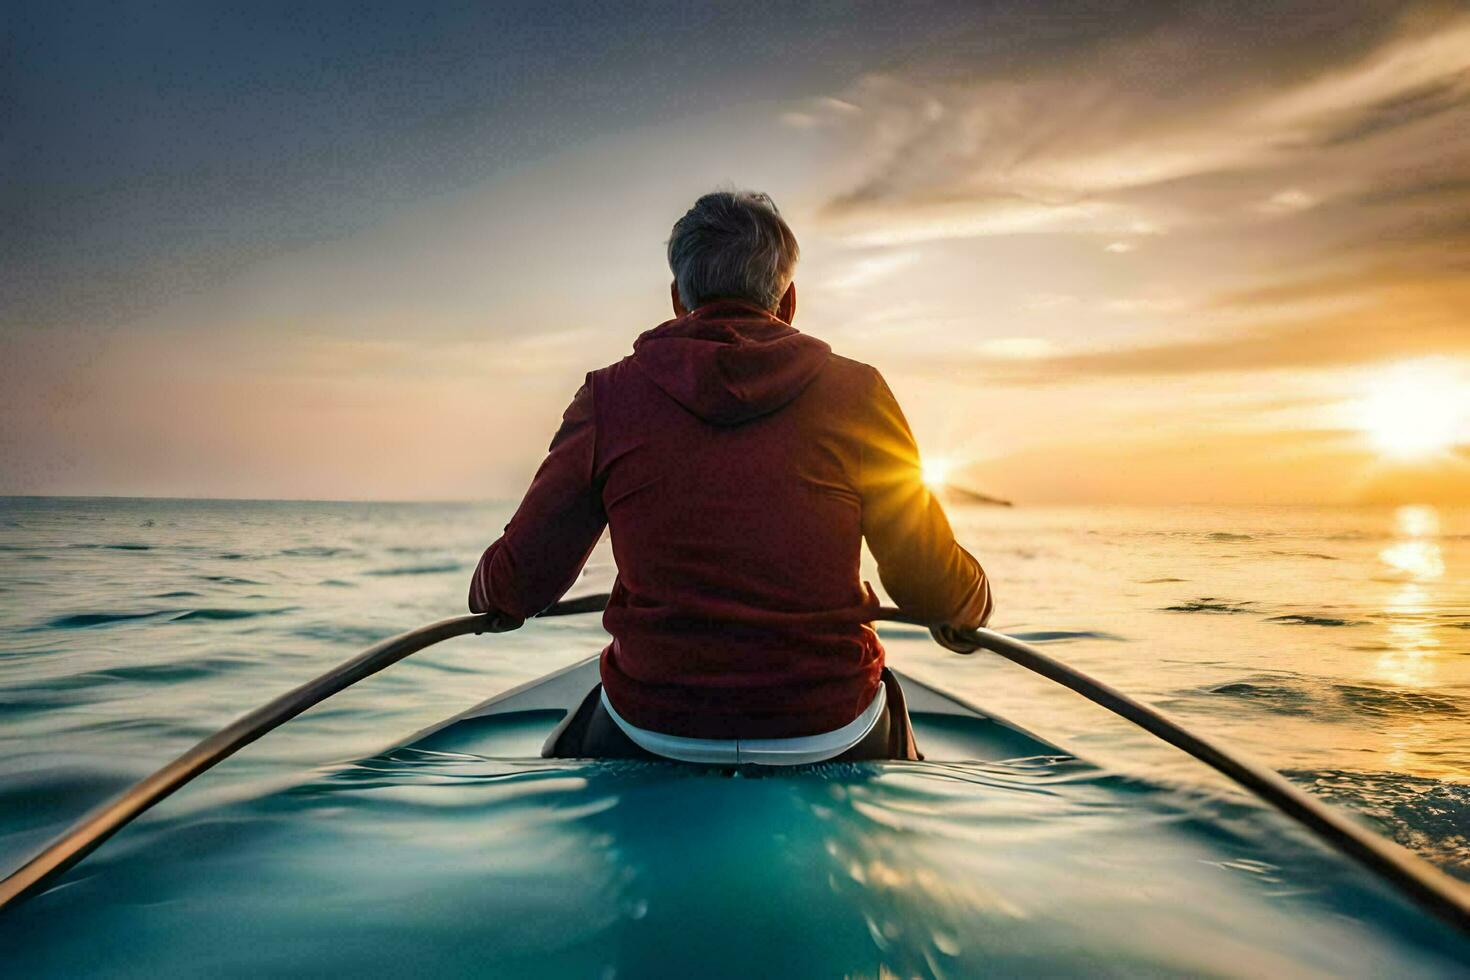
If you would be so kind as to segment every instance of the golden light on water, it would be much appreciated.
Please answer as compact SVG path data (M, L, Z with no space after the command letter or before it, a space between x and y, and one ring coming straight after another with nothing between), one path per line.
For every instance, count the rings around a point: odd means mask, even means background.
M1428 687L1435 682L1434 656L1438 653L1439 642L1433 630L1435 598L1431 591L1444 574L1444 558L1439 541L1440 523L1438 511L1429 506L1404 506L1395 511L1396 539L1379 552L1379 558L1394 573L1405 578L1385 604L1387 650L1379 657L1377 668L1378 677L1402 687Z
M1470 380L1445 361L1431 360L1396 365L1371 382L1364 397L1355 407L1355 421L1373 448L1386 457L1403 460L1421 459L1445 453L1470 436L1466 429L1470 424Z

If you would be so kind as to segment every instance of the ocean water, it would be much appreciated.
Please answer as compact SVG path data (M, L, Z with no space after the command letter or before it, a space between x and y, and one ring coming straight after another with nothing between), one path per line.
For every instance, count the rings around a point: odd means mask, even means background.
M460 638L422 652L284 726L185 789L95 853L58 888L0 920L0 942L14 966L37 974L486 973L586 976L707 975L966 975L982 970L1134 975L1303 973L1452 975L1467 949L1198 765L1074 696L993 657L950 655L911 627L883 627L891 663L1050 738L1085 762L1041 758L1008 765L849 767L731 780L669 767L496 762L463 756L406 760L382 750L483 698L595 652L605 640L595 615L536 622L511 635ZM1257 757L1457 876L1470 880L1470 511L1440 509L954 508L955 531L993 576L997 628L1021 637ZM244 712L389 635L461 611L472 564L509 515L507 504L392 504L0 498L0 868L8 869L80 814ZM604 591L614 573L604 545L574 591Z

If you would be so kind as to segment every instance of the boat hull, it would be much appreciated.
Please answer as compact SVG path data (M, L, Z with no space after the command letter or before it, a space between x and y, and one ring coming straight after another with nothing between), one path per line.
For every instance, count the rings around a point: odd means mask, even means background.
M402 741L389 750L406 749L466 753L493 759L538 758L547 737L564 716L579 705L598 680L598 657L591 657L556 672L496 696ZM1071 758L1063 749L1003 719L900 671L893 671L902 685L917 743L927 761L1002 762L1034 757Z

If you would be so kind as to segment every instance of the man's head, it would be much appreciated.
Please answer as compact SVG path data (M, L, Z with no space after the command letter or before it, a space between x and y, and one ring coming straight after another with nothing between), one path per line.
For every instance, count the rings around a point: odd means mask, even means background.
M794 270L800 251L795 237L768 195L749 191L721 191L703 195L675 225L668 243L668 261L673 274L672 297L676 313L681 315L715 299L732 298L753 302L789 322L795 311Z

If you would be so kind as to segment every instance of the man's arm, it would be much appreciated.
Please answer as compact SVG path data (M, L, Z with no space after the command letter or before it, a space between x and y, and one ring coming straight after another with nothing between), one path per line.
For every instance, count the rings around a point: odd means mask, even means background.
M979 563L956 542L940 503L922 482L919 450L901 409L884 379L874 370L867 429L862 434L863 444L859 477L863 533L878 564L879 576L886 591L903 610L931 623L941 623L967 629L985 625L991 616L992 604L988 580Z
M607 523L594 473L595 426L590 375L564 414L563 421L522 502L500 538L485 551L471 581L468 606L473 613L492 612L523 619L539 614L563 595L575 581Z

